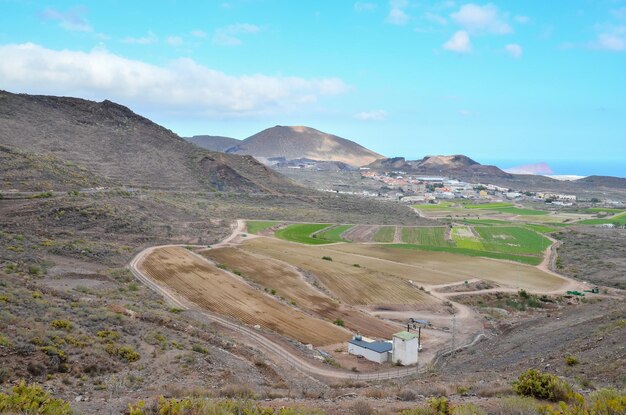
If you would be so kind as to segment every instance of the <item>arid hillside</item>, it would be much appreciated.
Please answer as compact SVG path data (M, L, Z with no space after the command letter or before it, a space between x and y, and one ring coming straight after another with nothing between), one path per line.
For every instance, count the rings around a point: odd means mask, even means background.
M100 103L76 98L25 95L0 92L0 143L3 147L3 158L16 165L7 185L11 186L12 182L26 180L36 174L29 159L43 157L74 165L83 172L85 177L70 183L63 179L66 175L53 173L47 178L51 181L50 185L63 190L74 189L76 185L95 181L99 183L158 189L276 193L297 191L293 183L257 162L254 158L207 151L189 143L172 132L118 104L106 100ZM99 176L99 180L89 179L94 175Z

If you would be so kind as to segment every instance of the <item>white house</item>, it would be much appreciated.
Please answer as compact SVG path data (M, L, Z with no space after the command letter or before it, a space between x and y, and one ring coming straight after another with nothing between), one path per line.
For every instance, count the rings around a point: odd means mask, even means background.
M392 348L392 343L384 341L375 341L371 342L363 340L361 336L358 335L348 342L348 353L357 356L362 356L368 360L378 363L388 362Z
M410 365L418 363L418 355L419 343L417 335L414 334L407 331L403 331L393 335L392 356L392 363L399 363L403 365Z

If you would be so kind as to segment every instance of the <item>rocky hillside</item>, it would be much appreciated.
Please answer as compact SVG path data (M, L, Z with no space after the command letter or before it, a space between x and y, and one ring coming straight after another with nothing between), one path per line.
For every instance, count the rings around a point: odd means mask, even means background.
M190 137L185 137L186 140L197 145L198 146L208 150L220 152L224 152L230 148L235 146L241 143L241 140L229 137L218 136L204 135L197 135Z
M3 161L15 165L9 183L1 184L13 187L22 179L26 180L30 177L44 177L57 190L66 190L94 183L101 183L160 189L278 193L295 190L296 186L288 180L257 162L255 158L207 151L189 143L172 132L118 104L106 100L100 103L76 98L25 95L0 92L0 140ZM72 170L73 175L65 175L62 168ZM55 161L48 166L41 159ZM38 167L45 170L56 169L48 172L36 171Z
M384 157L352 141L311 128L302 126L276 126L262 131L244 140L236 146L228 149L228 153L245 154L251 155L260 160L278 157L283 157L288 160L305 158L322 161L336 161L355 166L361 166L369 164Z
M513 177L495 166L483 165L464 155L450 155L448 156L427 156L420 160L407 160L402 157L398 157L378 160L368 166L373 169L380 170L397 170L420 174L441 175L452 176L469 180L474 179L497 177L502 178Z

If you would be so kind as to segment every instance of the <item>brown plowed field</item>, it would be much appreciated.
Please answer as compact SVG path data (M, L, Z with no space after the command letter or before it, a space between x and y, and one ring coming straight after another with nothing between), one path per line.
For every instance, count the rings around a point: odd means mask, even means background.
M225 264L230 269L239 271L246 278L266 288L277 290L277 295L296 302L297 306L301 309L319 316L326 320L333 321L338 318L342 319L348 329L372 337L388 338L401 328L342 304L310 285L299 272L287 263L237 248L221 248L204 251L202 255L216 262Z
M350 254L362 255L371 258L375 262L377 258L394 263L406 264L412 268L412 272L405 275L416 283L433 284L442 284L450 282L477 279L493 281L503 286L530 290L547 291L556 290L566 285L567 281L557 276L543 271L535 267L511 262L499 261L484 258L463 256L442 252L435 252L398 248L393 248L379 245L337 244L327 248L328 250ZM326 254L333 256L337 254L331 252Z
M156 281L167 286L190 301L210 311L235 318L247 324L260 326L277 332L302 342L318 346L339 343L350 338L349 332L330 323L312 317L294 308L281 303L221 270L209 262L201 259L183 248L177 247L156 248L140 265L141 271Z
M243 250L283 261L316 276L322 284L344 302L351 305L400 304L427 304L437 302L434 298L412 286L409 281L416 269L408 265L371 258L338 251L334 247L352 246L354 244L336 244L325 246L310 246L288 242L272 238L258 238L244 242L241 246ZM447 277L443 282L459 281L459 278ZM333 259L324 261L324 255Z
M379 230L380 226L368 225L358 225L351 228L341 236L346 240L356 242L371 242L374 236Z

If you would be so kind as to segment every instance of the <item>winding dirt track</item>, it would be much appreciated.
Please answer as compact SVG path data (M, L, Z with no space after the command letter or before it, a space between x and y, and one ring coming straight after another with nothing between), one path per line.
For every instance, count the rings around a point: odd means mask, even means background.
M142 251L133 258L129 264L129 268L137 279L162 296L173 306L198 313L208 320L243 335L249 344L288 363L294 368L309 376L330 379L377 380L397 378L415 375L419 370L418 366L370 373L357 373L325 367L321 367L314 364L264 335L256 330L216 314L207 312L196 305L170 291L167 287L158 284L140 270L140 264L154 251L161 248L186 245L162 245L148 248ZM244 239L240 234L245 231L245 220L237 220L230 235L221 242L212 246L216 248L230 246L234 246ZM454 303L459 320L476 318L474 312L468 307L460 304ZM447 300L456 293L439 293L432 291L433 295L441 300ZM471 345L479 340L485 334L479 333L473 338ZM203 261L208 261L202 255L192 253ZM550 250L547 250L544 266L550 256ZM255 235L247 235L245 239L255 238ZM574 281L564 278L574 285ZM472 292L465 292L462 294L472 294ZM487 292L491 290L484 290L479 293ZM493 291L502 291L502 289L496 289ZM458 348L468 347L463 345ZM440 356L435 356L436 361ZM206 246L199 246L200 249Z
M279 357L296 369L310 376L331 379L373 380L399 378L413 375L417 373L418 367L413 367L384 371L373 373L356 373L316 366L305 359L291 352L281 345L273 341L257 331L215 314L201 310L195 305L178 296L166 288L158 284L140 271L140 263L155 250L166 247L181 246L189 245L165 245L147 248L134 257L128 267L136 278L150 288L165 298L172 306L186 310L192 310L200 314L206 319L245 336L252 345L271 355ZM226 246L238 237L241 232L245 227L245 222L239 220L231 235L221 243L213 246ZM204 261L207 261L204 257L195 254Z

